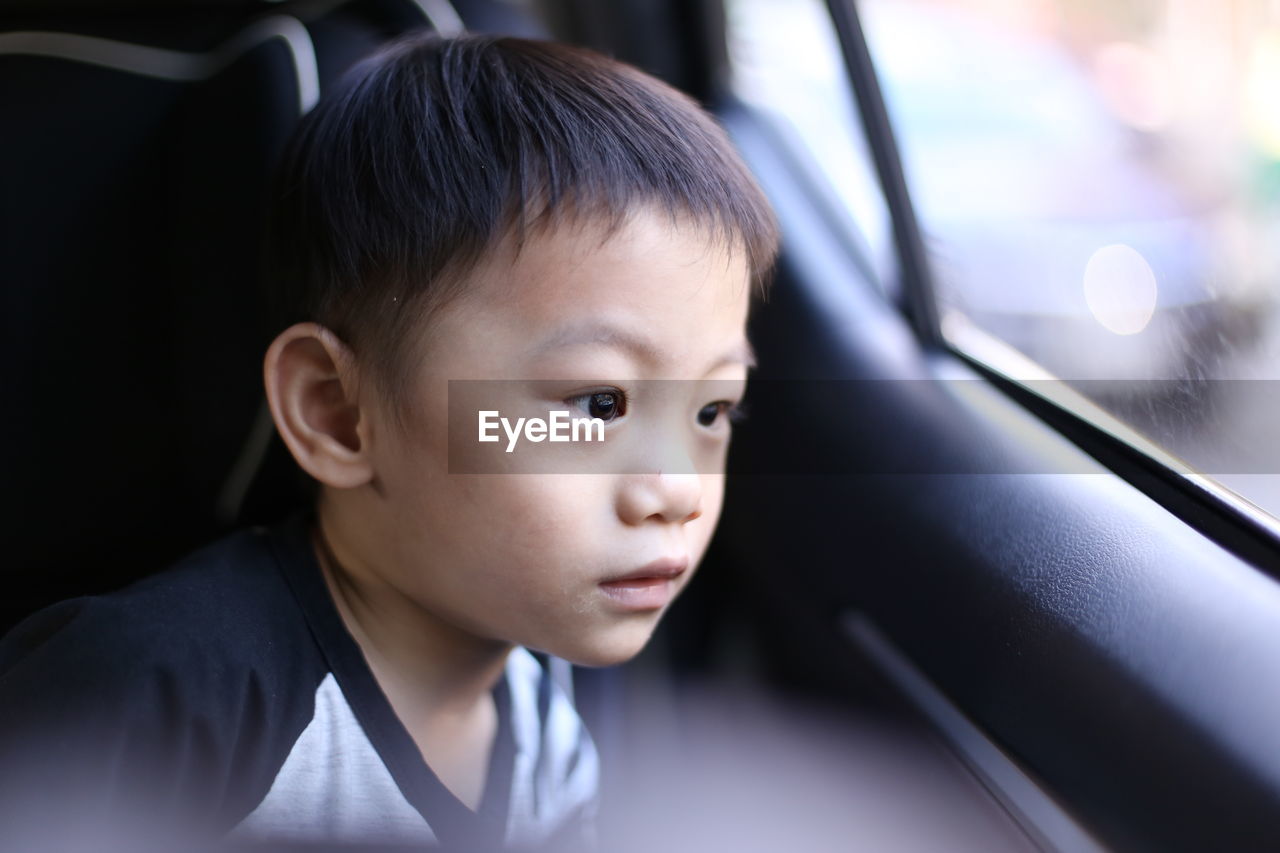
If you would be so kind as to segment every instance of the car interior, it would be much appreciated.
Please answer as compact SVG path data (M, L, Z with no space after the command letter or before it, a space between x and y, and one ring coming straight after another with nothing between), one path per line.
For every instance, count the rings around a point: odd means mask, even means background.
M153 572L229 529L276 520L302 499L293 464L273 431L260 389L261 355L269 338L260 291L260 222L271 169L295 123L353 63L393 36L418 27L562 39L602 50L659 76L708 106L728 130L774 206L782 231L782 256L767 299L753 309L750 334L759 362L747 394L748 419L734 430L723 520L698 576L639 660L611 670L576 669L576 696L604 758L605 849L986 850L1266 850L1280 843L1280 529L950 342L940 331L934 268L903 170L901 152L855 0L826 2L871 173L888 217L891 255L880 259L793 134L732 89L726 4L717 0L169 0L3 0L0 4L3 319L6 374L7 592L0 605L0 631L60 598L105 592Z

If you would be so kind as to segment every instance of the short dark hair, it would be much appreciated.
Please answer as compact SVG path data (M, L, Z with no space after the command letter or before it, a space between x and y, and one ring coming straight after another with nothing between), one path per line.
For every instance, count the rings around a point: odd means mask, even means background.
M570 218L616 229L638 205L649 204L705 227L713 240L744 251L755 289L762 293L777 253L777 228L767 201L722 129L693 99L632 67L590 50L550 42L484 35L443 38L422 31L394 41L350 70L339 87L302 121L282 159L269 218L267 264L281 323L315 320L342 337L395 390L404 376L400 347L411 324L458 292L485 253L512 233L521 242L529 230Z

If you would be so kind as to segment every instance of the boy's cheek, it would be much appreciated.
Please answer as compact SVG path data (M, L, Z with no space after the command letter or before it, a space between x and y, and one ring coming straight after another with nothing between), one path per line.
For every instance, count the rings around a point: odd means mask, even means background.
M594 543L612 530L596 531L612 519L611 478L552 475L503 474L447 474L419 484L418 492L402 519L402 529L418 531L416 535L431 541L434 552L441 542L455 542L460 549L469 542L484 541L485 547L531 554L576 543Z
M688 549L692 567L696 568L700 563L708 548L717 526L723 506L724 482L724 475L702 475L703 489L700 517L684 523L683 533L685 545Z
M723 494L722 489L712 494L704 493L704 509L701 517L691 522L686 526L694 528L687 532L692 553L695 564L700 561L708 547L718 522L723 503Z
M591 522L604 510L610 508L607 478L558 475L511 474L507 475L476 475L474 479L483 479L487 487L483 496L474 506L496 528L504 528L533 548L542 542L568 540L591 541Z

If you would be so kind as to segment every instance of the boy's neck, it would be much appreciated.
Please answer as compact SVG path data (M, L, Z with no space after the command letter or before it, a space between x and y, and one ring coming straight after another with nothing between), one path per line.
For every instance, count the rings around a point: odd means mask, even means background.
M379 686L425 760L445 786L469 809L479 809L497 729L497 713L491 690L503 674L511 644L477 638L441 620L369 571L336 525L327 524L322 504L312 542L328 588L343 622L359 646Z
M491 691L503 674L511 644L477 637L440 619L400 591L380 580L377 574L366 567L351 544L345 541L340 527L327 518L322 504L312 541L328 587L343 622L360 647L374 675L404 723L412 728L415 721L445 720L469 717L483 707L491 707Z

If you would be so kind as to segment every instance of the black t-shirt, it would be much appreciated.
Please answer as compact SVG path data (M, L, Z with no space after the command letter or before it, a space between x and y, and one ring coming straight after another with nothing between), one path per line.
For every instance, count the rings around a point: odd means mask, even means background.
M436 844L492 849L589 838L596 805L599 771L596 751L572 704L565 663L515 648L494 693L500 723L481 804L473 813L439 781L396 716L333 605L310 545L306 517L272 528L245 531L226 537L166 572L109 595L65 601L28 618L0 642L0 844L15 850L53 838L94 849L109 849L113 838L169 837L172 832L253 844L311 842Z

